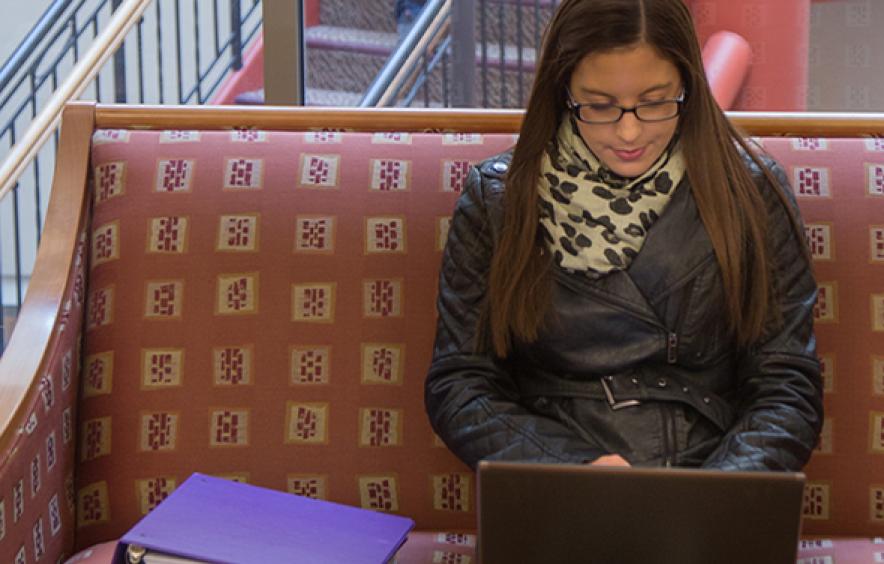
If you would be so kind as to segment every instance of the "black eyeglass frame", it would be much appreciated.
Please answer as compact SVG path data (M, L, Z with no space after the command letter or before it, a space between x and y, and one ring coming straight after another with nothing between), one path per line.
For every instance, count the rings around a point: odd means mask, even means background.
M683 89L677 98L640 103L628 108L615 104L584 103L582 104L575 102L569 88L566 87L567 97L567 106L577 120L587 124L596 125L603 125L616 123L620 121L626 113L631 113L635 116L637 120L647 123L657 123L671 120L676 118L681 114L686 98L686 93ZM603 121L587 121L580 116L580 108L587 106L597 106L600 105L607 105L619 109L620 113L616 119ZM643 119L638 115L637 110L642 107L655 106L674 102L677 104L677 111L673 116L659 119Z

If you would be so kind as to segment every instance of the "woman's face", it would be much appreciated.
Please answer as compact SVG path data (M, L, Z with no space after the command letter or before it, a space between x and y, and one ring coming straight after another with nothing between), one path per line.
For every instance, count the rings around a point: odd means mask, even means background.
M678 70L674 64L661 56L654 48L644 42L631 46L588 55L581 60L573 71L569 86L573 101L579 104L614 104L629 108L641 103L677 98L683 89ZM585 143L607 168L622 176L630 178L643 174L653 165L667 147L677 128L678 118L660 122L645 122L638 120L634 113L624 113L619 122L608 124L589 124L578 121L578 128Z

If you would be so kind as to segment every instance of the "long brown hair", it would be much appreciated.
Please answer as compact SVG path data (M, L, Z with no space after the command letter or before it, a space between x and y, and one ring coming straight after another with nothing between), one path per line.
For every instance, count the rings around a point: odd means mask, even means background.
M682 0L563 0L550 22L519 138L506 179L503 229L492 259L487 297L480 334L497 355L505 358L515 342L534 342L545 320L550 305L551 285L551 260L538 233L539 217L536 186L540 174L541 156L556 132L565 107L565 89L575 67L587 55L645 42L678 67L687 96L680 119L680 136L687 164L687 175L700 215L711 240L723 280L728 328L740 347L756 341L764 330L767 311L777 312L771 273L771 254L765 243L767 207L737 147L741 146L754 159L774 187L779 184L718 107L709 88L691 15Z

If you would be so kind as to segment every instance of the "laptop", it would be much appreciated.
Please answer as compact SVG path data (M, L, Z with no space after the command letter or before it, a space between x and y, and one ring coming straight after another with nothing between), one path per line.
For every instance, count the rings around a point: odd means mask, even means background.
M804 481L803 473L731 472L692 469L630 468L481 461L478 468L479 564L519 563L524 564L590 563L617 564L748 564L794 564L798 548Z

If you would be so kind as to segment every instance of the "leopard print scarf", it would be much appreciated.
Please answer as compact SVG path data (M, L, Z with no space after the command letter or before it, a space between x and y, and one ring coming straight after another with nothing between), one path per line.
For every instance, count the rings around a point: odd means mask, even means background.
M569 115L563 119L556 138L544 153L538 190L540 198L540 223L547 247L560 267L570 272L581 272L594 278L615 270L626 269L641 249L648 231L664 211L686 170L683 156L676 138L646 173L635 179L622 178L604 167L583 141L573 117Z

